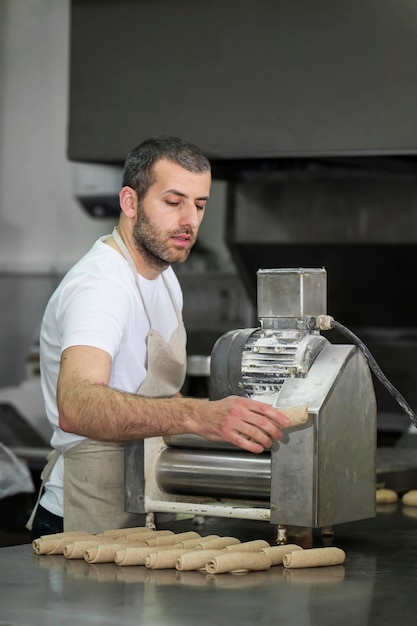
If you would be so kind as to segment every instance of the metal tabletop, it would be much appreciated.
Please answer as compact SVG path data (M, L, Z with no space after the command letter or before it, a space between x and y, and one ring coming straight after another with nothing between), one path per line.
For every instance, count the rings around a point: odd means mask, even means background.
M339 566L292 570L277 565L267 571L242 574L207 575L201 572L178 572L174 570L150 570L143 566L119 567L114 564L89 565L83 560L73 561L61 556L35 556L30 544L0 549L0 623L36 626L77 625L116 625L182 626L272 624L305 626L400 625L416 624L417 617L417 508L407 509L400 502L395 505L384 505L379 508L376 518L335 526L332 544L345 550L347 557L345 563ZM190 519L166 526L177 532L193 529L203 534L233 535L244 541L261 537L274 544L276 528L267 523L207 518L204 525L196 527ZM301 539L305 547L329 545L315 530Z

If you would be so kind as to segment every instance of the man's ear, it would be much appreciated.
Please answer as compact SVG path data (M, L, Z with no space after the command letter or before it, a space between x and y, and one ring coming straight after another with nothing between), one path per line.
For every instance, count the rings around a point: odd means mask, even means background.
M137 195L134 189L130 187L126 186L121 189L119 196L119 200L121 209L125 216L130 219L134 219L136 217L138 200L137 199Z

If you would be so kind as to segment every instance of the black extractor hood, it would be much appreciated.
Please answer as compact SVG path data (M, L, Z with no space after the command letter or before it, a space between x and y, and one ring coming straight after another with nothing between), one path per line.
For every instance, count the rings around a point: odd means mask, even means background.
M261 267L327 267L329 312L350 326L416 327L417 290L413 289L417 251L417 1L411 0L71 0L70 84L68 154L71 161L119 167L132 147L147 137L175 133L199 145L212 160L214 176L228 181L226 240L252 299L256 298L256 270Z
M113 164L123 162L128 151L143 139L156 135L173 134L185 137L200 146L213 161L215 174L225 176L251 161L254 167L274 159L294 159L397 156L412 157L417 153L417 5L416 0L238 0L71 0L70 82L68 156L71 160Z

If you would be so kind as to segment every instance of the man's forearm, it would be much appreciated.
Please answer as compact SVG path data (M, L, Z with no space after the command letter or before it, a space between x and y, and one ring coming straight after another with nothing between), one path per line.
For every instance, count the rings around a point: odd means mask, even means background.
M62 430L94 439L104 441L124 441L168 434L179 434L195 431L195 423L198 418L199 406L209 401L189 398L150 398L118 391L103 385L81 384L65 392L63 396L58 398L59 416L59 423Z
M196 434L214 441L227 441L248 451L258 453L271 446L274 440L280 439L282 435L281 429L290 426L290 421L283 413L267 404L244 397L232 396L213 401L203 399L175 397L171 398L150 398L121 392L100 384L80 383L70 387L64 392L58 393L58 403L60 419L60 427L65 431L103 441L126 441L170 434Z

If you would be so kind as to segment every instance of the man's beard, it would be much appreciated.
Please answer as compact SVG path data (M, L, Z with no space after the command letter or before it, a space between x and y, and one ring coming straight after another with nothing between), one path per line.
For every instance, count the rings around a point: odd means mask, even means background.
M191 247L187 249L170 249L167 244L167 238L176 234L175 232L163 234L157 231L144 211L143 206L139 205L137 217L133 230L133 237L135 245L138 250L142 255L146 263L154 270L161 271L165 270L171 263L185 261L188 257ZM184 230L180 231L183 235Z

